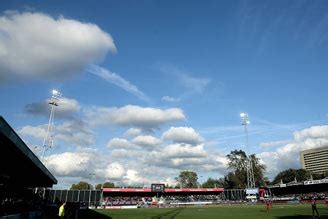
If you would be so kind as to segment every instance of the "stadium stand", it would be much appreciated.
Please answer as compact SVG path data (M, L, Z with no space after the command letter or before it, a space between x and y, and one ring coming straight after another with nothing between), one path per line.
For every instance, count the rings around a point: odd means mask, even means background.
M13 129L5 120L1 115L0 117L0 145L1 149L0 158L0 218L36 218L45 210L44 205L47 201L43 199L44 190L36 189L38 188L51 187L58 182L49 171L21 139Z
M213 188L209 189L201 188L189 188L175 189L167 188L162 192L154 192L149 188L138 189L132 188L103 188L103 201L102 206L106 208L128 207L149 207L151 206L166 207L169 205L179 206L194 205L204 205L216 203L217 201L222 199L224 188Z

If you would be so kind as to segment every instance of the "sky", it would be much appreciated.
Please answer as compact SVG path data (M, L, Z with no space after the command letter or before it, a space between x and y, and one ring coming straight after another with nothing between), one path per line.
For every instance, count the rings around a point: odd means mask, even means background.
M301 168L299 151L328 145L328 94L326 90L328 63L328 2L323 0L307 1L303 0L213 1L133 1L65 1L37 0L33 1L3 0L0 5L0 113L15 130L35 154L41 158L51 109L49 103L54 88L62 94L55 109L52 135L53 147L46 149L43 161L59 182L54 188L68 188L74 183L85 181L94 184L111 181L120 186L148 186L152 183L175 184L180 171L187 170L196 171L202 184L209 176L216 179L222 177L228 172L226 155L237 148L256 155L267 167L265 175L271 180L281 171L290 168ZM248 146L240 116L243 111L248 113L250 122L248 126Z

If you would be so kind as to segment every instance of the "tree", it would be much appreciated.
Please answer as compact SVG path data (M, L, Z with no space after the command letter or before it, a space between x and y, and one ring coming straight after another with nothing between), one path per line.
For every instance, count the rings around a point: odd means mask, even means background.
M115 184L111 182L106 182L103 184L103 188L114 188L115 186Z
M266 167L265 165L260 163L260 159L255 156L255 154L253 154L249 157L251 157L255 182L256 187L266 186L269 183L269 179L263 175L266 169Z
M179 185L183 186L181 187L192 188L197 188L198 186L198 181L197 183L198 178L197 173L192 171L181 171L179 176L175 178Z
M246 153L242 150L235 150L230 152L231 153L227 155L228 163L228 168L232 170L232 172L230 172L224 177L225 185L227 185L226 189L227 188L245 188L247 184L247 172L248 158ZM266 185L266 183L268 180L264 175L265 170L266 166L262 164L260 164L260 159L258 158L253 154L250 157L253 166L253 170L255 182L255 184L257 187Z
M311 173L311 172L304 169L288 169L278 173L272 182L272 184L276 184L281 182L282 180L284 184L285 183L288 183L294 181L295 179L300 182L301 181L309 180L311 177L311 175L313 179L321 179L325 177L325 174L321 174Z
M103 188L114 188L115 187L114 183L110 182L106 182L103 184L98 184L94 187L98 190L99 190Z
M284 183L288 183L295 180L296 174L297 176L298 175L302 178L304 178L305 173L301 174L303 173L300 172L297 174L297 170L295 169L288 169L283 171L282 171L278 173L272 182L272 184L277 184L281 182L282 181ZM310 177L309 175L308 177Z
M208 179L208 180L202 184L202 187L205 188L219 188L224 186L224 182L223 179L218 179L220 180L209 178Z
M76 190L89 190L93 188L92 185L86 182L81 181L77 184L72 184L71 188L69 189Z

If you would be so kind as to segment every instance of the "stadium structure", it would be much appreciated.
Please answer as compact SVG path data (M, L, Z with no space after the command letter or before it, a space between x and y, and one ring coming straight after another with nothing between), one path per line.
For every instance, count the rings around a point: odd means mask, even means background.
M0 150L1 148L0 159L0 217L9 214L28 218L33 218L38 213L37 210L44 194L44 190L38 190L37 188L51 187L58 182L56 179L37 157L10 126L1 115L0 117ZM15 216L10 217L15 219Z
M310 171L314 173L323 174L328 171L328 146L324 146L326 147L321 147L313 149L301 151L300 155L301 157L301 164L303 169Z
M58 190L52 189L52 186L57 183L56 179L33 152L28 147L7 122L0 115L0 145L1 149L0 160L0 218L38 218L41 214L47 218L55 218L60 203L66 202L68 207L66 210L77 217L79 209L98 208L124 208L173 207L200 206L247 203L247 191L243 189L207 188L165 188L164 184L155 184L148 188L104 188L100 190ZM264 188L258 188L257 200L263 202L265 198L271 197L273 201L285 203L291 202L296 203L309 202L311 193L315 192L320 194L319 203L324 201L328 196L327 190L328 186L328 178L317 180L309 180L301 182L294 181L287 183L280 182L280 184Z

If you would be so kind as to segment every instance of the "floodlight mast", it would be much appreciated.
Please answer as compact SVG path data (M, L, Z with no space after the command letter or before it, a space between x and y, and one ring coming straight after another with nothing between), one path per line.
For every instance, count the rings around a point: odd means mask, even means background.
M50 106L51 104L51 109L49 119L46 135L44 139L43 144L42 160L44 160L45 153L49 148L53 147L53 135L52 135L54 115L55 111L55 107L58 106L58 101L62 94L58 91L56 90L52 90L52 96L49 102Z
M255 188L255 181L254 177L253 166L250 154L248 157L247 155L247 163L246 167L247 173L247 188ZM245 142L247 153L249 152L248 139L248 132L247 125L250 124L249 118L247 113L244 112L240 114L240 115L242 122L241 124L244 126L245 134Z

